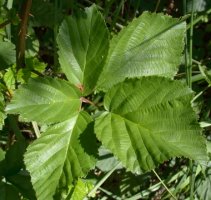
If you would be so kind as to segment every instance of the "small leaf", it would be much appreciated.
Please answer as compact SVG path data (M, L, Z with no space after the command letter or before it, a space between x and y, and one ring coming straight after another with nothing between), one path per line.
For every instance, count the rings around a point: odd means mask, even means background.
M15 52L15 45L10 42L0 42L0 70L6 69L8 66L14 64L16 59Z
M4 124L4 119L6 118L6 114L4 112L4 108L5 104L3 95L4 94L0 93L0 129L1 131Z
M80 91L72 85L66 81L50 78L38 78L34 79L30 79L29 83L23 85L16 91L12 100L6 108L7 113L16 114L20 114L22 117L32 121L47 123L53 123L63 121L69 118L73 114L79 112L81 104L80 97Z
M106 90L112 87L113 85L122 81L127 77L136 77L156 75L168 77L172 78L176 73L181 60L181 56L184 46L184 35L186 28L185 22L166 15L146 12L144 12L140 17L134 20L116 36L114 36L111 42L109 51L105 66L97 84L99 89Z
M95 158L93 154L87 153L87 149L81 144L88 143L93 149L93 138L90 138L90 129L87 130L87 126L92 120L88 114L84 112L79 113L74 115L66 121L55 125L49 128L46 132L42 134L40 138L30 145L25 155L25 162L27 170L29 171L31 176L32 184L36 193L37 199L42 200L52 200L57 188L57 190L62 192L69 187L76 178L85 176L95 163Z
M81 180L80 178L77 182L76 186L75 187L72 196L71 194L71 199L74 200L81 200L85 198L86 196L91 190L94 186L93 185L91 182Z
M144 78L128 80L113 87L105 96L104 104L107 111L96 119L95 130L98 138L106 148L110 149L113 154L121 161L125 167L133 172L139 173L153 169L159 164L175 156L184 156L192 159L201 160L206 160L206 147L204 138L201 135L201 130L194 112L191 106L190 102L193 96L191 90L182 83L177 81L173 81L166 78L158 77L142 77Z
M100 74L102 70L105 58L107 54L108 48L108 31L105 24L104 20L102 16L97 10L96 6L91 6L90 8L86 8L84 13L80 12L71 17L66 18L63 22L60 28L57 40L59 51L58 50L60 64L69 81L74 84L82 88L84 94L86 95L90 93L94 88Z

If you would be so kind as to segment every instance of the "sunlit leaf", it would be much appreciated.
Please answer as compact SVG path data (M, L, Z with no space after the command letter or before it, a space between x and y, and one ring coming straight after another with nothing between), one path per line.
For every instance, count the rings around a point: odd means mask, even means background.
M80 97L80 92L77 88L66 81L45 77L47 78L42 78L30 79L29 83L23 85L16 91L12 100L6 108L7 113L20 114L24 118L34 121L50 123L58 122L63 121L67 119L74 113L79 112L81 104Z
M138 79L134 79L128 80L115 86L106 94L104 102L106 110L101 116L96 119L95 130L97 136L104 146L112 151L128 170L138 173L142 171L147 171L152 169L160 163L176 156L184 156L192 159L201 160L206 160L206 150L205 141L201 134L201 130L194 112L191 106L190 102L193 96L191 90L182 83L159 77L145 77Z
M108 50L108 32L103 18L101 14L97 10L96 6L91 6L90 8L86 8L84 12L79 12L72 16L65 19L61 25L57 40L59 51L58 50L60 64L62 69L70 82L80 87L85 95L90 93L94 88L101 72L103 67L105 58Z
M168 77L172 78L176 73L181 60L181 56L184 46L184 35L186 27L185 22L183 22L179 19L176 19L166 15L146 12L144 12L140 17L134 20L116 36L113 37L104 69L99 79L98 88L105 90L112 87L113 85L122 81L127 77L135 77L156 75Z
M79 114L76 114L66 121L55 125L49 128L46 132L42 134L40 138L30 145L25 155L25 162L27 170L29 171L31 176L32 184L36 193L37 199L42 200L52 200L56 190L63 192L62 193L66 190L68 191L68 187L73 183L73 180L79 177L84 177L87 173L93 166L95 163L95 157L93 154L89 153L94 146L95 142L96 142L90 134L90 130L88 125L92 120L88 114L84 112L80 112ZM87 149L87 144L90 144L89 149Z

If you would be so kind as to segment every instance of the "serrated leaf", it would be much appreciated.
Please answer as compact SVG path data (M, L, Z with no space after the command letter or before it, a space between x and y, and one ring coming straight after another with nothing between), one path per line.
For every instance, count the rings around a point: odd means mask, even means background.
M193 96L191 90L187 88L184 84L178 81L173 81L163 77L145 77L138 79L134 79L128 80L115 86L106 94L104 102L107 111L96 119L95 130L98 138L106 148L110 149L124 165L128 169L136 173L151 170L160 163L176 156L184 156L192 159L201 160L206 160L206 148L204 139L201 135L201 130L194 112L191 106L190 102Z
M80 91L74 86L64 80L55 79L45 77L47 78L42 78L30 79L28 84L22 85L15 93L10 104L6 108L7 113L16 114L20 114L22 117L32 121L42 122L43 123L53 123L63 121L69 118L73 114L79 112L81 104L80 97Z
M84 94L86 95L90 93L94 88L101 72L103 67L104 62L108 49L108 31L105 24L104 20L102 16L97 10L96 6L91 6L90 8L86 8L84 13L80 12L71 17L66 18L63 22L60 28L57 40L59 51L58 50L60 64L63 71L66 75L69 81L74 84L82 88Z
M81 180L80 178L77 182L77 183L71 196L71 200L81 200L85 198L88 193L94 186L91 182Z
M55 125L49 128L46 132L42 134L40 138L30 145L25 155L25 162L27 170L30 172L33 187L36 193L37 199L42 200L49 200L53 199L56 189L60 191L64 190L70 186L75 178L81 177L85 176L88 171L92 168L95 162L95 158L93 154L87 153L87 149L85 149L84 142L89 144L93 147L94 138L90 138L90 130L86 131L87 126L92 120L88 114L84 112L80 112L80 113L73 115L72 118L64 122Z
M13 65L11 64L15 63L16 58L15 53L15 45L10 42L0 42L0 70L6 69L9 65Z
M99 89L106 90L112 87L113 85L122 81L127 77L135 77L156 75L168 77L172 78L176 73L181 60L181 55L184 47L184 43L183 41L186 28L185 22L183 22L179 19L176 19L166 15L146 12L144 12L140 17L134 20L116 36L111 40L110 47L107 59L106 64L97 84Z

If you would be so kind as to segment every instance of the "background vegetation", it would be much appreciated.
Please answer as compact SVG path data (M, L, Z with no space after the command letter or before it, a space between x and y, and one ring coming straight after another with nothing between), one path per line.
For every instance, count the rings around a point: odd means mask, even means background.
M184 39L185 45L178 72L174 78L188 85L195 93L193 104L194 109L198 116L198 120L203 130L203 136L206 140L208 156L210 152L211 100L211 92L210 88L211 82L211 2L207 0L185 0L181 1L163 0L109 0L105 1L99 0L94 1L84 0L61 0L0 0L0 87L1 91L0 98L0 124L1 128L0 135L0 200L33 199L44 199L36 197L31 181L30 173L26 170L31 169L29 165L31 156L37 157L33 153L33 147L29 150L24 163L23 159L27 146L31 144L46 131L54 133L54 128L58 131L60 127L55 127L49 130L47 124L38 122L34 118L28 121L23 117L30 118L31 113L19 117L5 112L5 108L13 98L15 92L20 85L28 82L30 78L41 77L49 77L67 80L61 68L61 62L65 63L65 59L61 60L61 53L57 50L63 48L62 38L65 34L59 29L64 18L71 15L77 15L78 11L95 4L102 15L112 37L117 34L135 18L139 16L145 11L158 13L162 12L173 17L179 18L187 22ZM58 187L54 199L116 199L126 199L130 200L141 199L211 199L211 171L210 160L202 162L193 161L183 157L172 158L157 166L154 170L136 174L122 166L109 150L101 146L98 153L96 151L97 162L95 168L89 171L85 179L80 179L68 185L68 195L64 197ZM83 107L89 114L94 115L103 109L104 92L92 93L87 89L87 96L83 103ZM42 88L42 79L36 79L41 81L29 82L30 91L36 90L34 86ZM96 145L100 146L100 141L94 142L86 138L89 148ZM21 93L14 97L17 102L22 98ZM82 119L90 120L85 114L81 114ZM59 87L57 82L53 82L52 86ZM67 85L60 87L69 90ZM178 43L177 47L171 45L175 49L182 44ZM105 41L105 52L108 47ZM27 93L25 103L27 103L27 96L31 92ZM56 122L56 116L51 122ZM21 113L21 111L13 112L10 113ZM53 184L49 182L46 187ZM43 121L47 122L44 115ZM45 183L40 186L45 188ZM13 110L12 106L7 108ZM41 121L42 117L38 116Z

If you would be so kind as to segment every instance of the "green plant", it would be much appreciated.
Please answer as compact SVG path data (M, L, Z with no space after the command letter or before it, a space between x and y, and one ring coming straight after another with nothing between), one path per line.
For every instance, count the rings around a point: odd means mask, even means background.
M201 163L207 160L206 147L206 141L204 137L192 104L193 92L184 82L174 79L181 61L184 44L184 39L186 28L185 18L178 19L162 14L145 12L139 17L135 19L110 40L110 34L107 28L103 17L94 5L82 11L75 11L74 15L66 17L61 24L56 40L58 47L58 58L62 71L66 75L65 79L47 76L30 78L26 75L34 70L37 77L39 70L32 67L18 72L27 77L23 81L18 75L14 77L14 85L20 82L22 83L7 100L11 100L6 107L6 112L9 116L9 120L16 134L17 141L3 157L0 166L4 172L7 165L10 166L6 175L2 174L8 182L18 186L14 198L18 198L18 190L26 198L44 200L49 199L81 199L96 196L95 192L120 164L129 171L137 175L141 175L154 169L161 163L175 157L185 157ZM101 144L113 154L118 160L105 178L95 187L89 179L83 179L95 166L98 158L98 150ZM13 114L19 114L19 121L27 123L31 122L35 128L37 139L26 148L27 144L18 128L17 120ZM23 176L23 163L19 159L13 164L7 158L13 150L18 152L17 158L24 156L25 167L29 174L25 174L26 185L20 186L15 180L14 176ZM2 60L6 61L7 54L0 55ZM5 117L2 104L2 122ZM14 187L3 182L4 187ZM15 62L11 59L5 66ZM36 62L32 58L31 63ZM15 171L11 168L15 165ZM31 179L32 187L29 180Z

